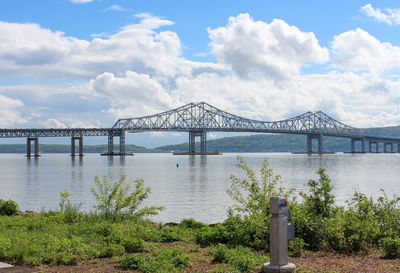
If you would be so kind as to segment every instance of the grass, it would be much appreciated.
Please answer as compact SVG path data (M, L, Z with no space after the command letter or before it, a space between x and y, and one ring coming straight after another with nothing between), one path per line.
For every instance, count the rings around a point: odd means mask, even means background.
M229 272L249 272L256 268L260 268L268 258L252 252L249 248L241 247L231 248L219 245L210 249L209 247L205 248L195 243L195 233L207 225L190 219L184 219L180 225L174 226L164 226L155 224L149 221L135 221L125 218L116 221L107 219L95 214L87 214L76 212L73 217L60 212L42 212L31 214L22 214L11 217L7 216L0 216L0 260L17 264L22 264L35 266L42 265L74 265L83 260L94 260L107 257L115 257L121 269L135 269L141 272L160 272L161 268L167 272L179 272L195 263L202 263L216 272L223 269L229 269ZM223 260L215 260L215 249L226 252ZM185 248L179 247L183 244L187 244Z

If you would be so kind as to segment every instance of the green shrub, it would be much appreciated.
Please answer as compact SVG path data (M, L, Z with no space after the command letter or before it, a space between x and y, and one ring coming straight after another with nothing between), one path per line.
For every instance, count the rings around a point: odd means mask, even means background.
M259 178L254 171L250 169L243 158L239 156L237 158L238 162L237 167L245 173L245 178L240 178L236 176L232 175L230 188L226 191L234 202L233 206L229 208L228 212L229 218L224 222L229 238L229 244L234 245L242 245L249 246L255 249L264 249L266 244L269 240L269 225L271 217L269 199L273 196L283 196L288 198L292 196L293 189L286 190L282 185L281 179L279 175L274 175L273 170L270 168L267 160L264 161L260 170Z
M306 245L306 244L302 238L295 238L295 239L288 242L289 255L293 257L299 257L304 253L304 249Z
M387 237L389 238L385 238L381 239L380 243L383 250L385 254L385 257L390 258L400 258L400 238L393 238Z
M122 254L125 252L125 248L121 245L119 244L115 244L111 243L106 245L101 249L99 257L108 257L117 256Z
M126 252L129 253L141 252L145 250L146 246L146 244L144 240L134 238L130 237L126 237L128 238L124 238L121 243L124 247Z
M262 256L258 256L253 253L249 248L241 247L243 246L238 246L237 248L233 249L229 252L228 262L228 266L234 270L238 272L248 272L256 268L257 268L261 267L266 260L266 258Z
M7 201L0 199L0 215L4 215L9 216L18 215L19 213L19 207L17 203L15 201L11 200L7 200Z
M219 263L221 263L227 261L228 257L228 247L224 244L219 244L216 246L212 246L210 249L210 255L214 258L214 262Z
M223 244L227 244L228 242L228 231L227 231L225 226L221 224L217 224L216 226L212 227L205 227L201 229L200 229L195 233L195 237L196 243L203 245L215 245L220 243Z
M134 270L138 269L140 265L144 264L144 256L141 254L136 254L132 256L126 256L120 259L119 262L119 266L121 269L128 270Z
M326 173L326 170L323 168L319 168L317 172L320 178L316 181L312 179L308 181L307 185L309 186L310 194L302 194L305 201L305 205L309 212L315 216L328 217L330 216L333 209L334 201L335 196L331 193L333 188L331 184L331 181Z
M107 177L103 176L101 181L96 175L95 180L95 184L97 188L92 187L91 190L95 197L98 204L97 203L96 209L108 219L112 218L117 219L121 217L128 216L134 219L139 220L152 215L157 215L159 211L163 210L165 207L150 206L146 206L142 208L139 208L142 203L149 195L151 191L151 188L143 186L145 182L141 179L134 180L134 188L131 192L131 186L125 184L126 175L121 175L119 181L111 184L107 181Z
M261 267L263 263L267 261L267 258L264 256L257 255L252 252L250 248L242 247L244 246L239 246L235 248L228 248L228 246L223 244L219 244L216 246L211 247L210 251L210 255L214 258L214 262L219 263L227 263L230 272L248 272L258 267Z
M120 259L119 264L122 269L131 270L138 270L141 272L146 272L150 273L157 272L172 272L178 269L183 269L190 266L189 256L179 247L171 248L165 247L158 250L154 250L150 253L145 255L141 254L136 254L132 256L127 256Z
M180 241L184 238L183 237L179 232L179 229L173 227L165 226L161 229L160 234L161 238L161 242L169 242Z
M190 219L183 219L179 225L182 227L184 227L192 229L199 229L207 226L206 224L195 220L192 218L188 218Z

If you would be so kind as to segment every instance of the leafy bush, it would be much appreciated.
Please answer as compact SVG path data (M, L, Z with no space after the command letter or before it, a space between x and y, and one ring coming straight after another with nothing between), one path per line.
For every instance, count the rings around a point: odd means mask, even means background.
M387 237L389 238L383 238L380 243L383 250L387 258L400 258L400 238L393 238Z
M289 255L293 257L299 257L304 253L304 249L307 244L305 243L303 239L299 238L295 238L295 239L288 242L288 245Z
M145 259L143 255L141 254L136 254L132 256L126 256L120 259L119 262L119 266L121 269L128 270L135 270L140 268L138 267L142 265L145 263Z
M189 256L179 247L172 248L164 247L159 250L155 250L147 255L140 254L136 254L132 256L127 256L120 259L119 264L122 269L138 270L141 272L147 272L151 273L156 272L172 272L176 269L183 269L190 266Z
M225 226L221 224L217 224L216 226L212 227L205 227L201 229L200 229L195 233L195 237L196 243L203 245L215 245L220 243L223 244L227 244L228 242L228 231L227 231Z
M180 224L181 227L184 227L192 229L199 229L207 226L206 224L195 220L192 218L188 218L190 219L183 219Z
M317 172L320 178L316 181L312 179L308 181L307 185L308 185L310 190L310 194L304 194L302 195L305 201L305 206L309 211L312 214L316 216L327 217L331 215L333 208L334 202L334 196L331 192L333 188L331 184L331 181L326 173L326 170L323 168L319 168Z
M237 272L248 272L256 268L258 268L262 266L265 261L266 263L266 257L262 256L258 256L253 253L249 248L241 247L243 246L239 246L236 248L231 250L229 254L228 261L228 266Z
M214 258L214 262L219 263L220 263L224 262L228 260L228 247L224 244L219 244L216 246L212 246L210 249L210 255Z
M111 243L104 246L101 250L99 257L108 257L117 256L123 254L125 251L125 249L123 245Z
M224 222L229 239L230 245L241 245L250 246L256 249L265 249L265 243L269 241L269 231L268 227L270 222L270 206L269 199L273 196L282 196L289 197L293 194L293 189L286 190L283 186L279 175L274 175L273 170L270 168L267 160L264 161L260 170L260 177L258 178L255 172L249 168L243 157L237 156L238 163L237 167L245 172L245 178L241 178L231 175L231 183L230 187L227 191L228 195L236 202L228 211L229 218Z
M95 180L96 189L92 187L91 190L95 197L98 204L97 203L96 209L108 219L111 218L117 218L123 216L127 216L139 220L151 215L157 215L159 211L164 209L164 207L150 206L146 206L140 209L139 208L141 204L149 195L152 189L148 187L143 187L144 183L142 179L138 179L134 181L134 188L132 192L130 192L131 186L125 184L126 175L121 175L119 181L111 184L107 181L107 177L103 176L101 181L96 175Z
M133 237L126 237L121 242L124 247L126 252L129 253L141 252L145 250L146 246L146 244L144 240L132 238Z
M11 200L6 201L2 199L0 199L0 215L4 215L9 216L18 215L19 213L19 207L17 203L15 201Z
M211 247L210 251L210 255L214 258L214 262L219 263L226 262L230 271L228 272L247 272L261 266L267 260L265 256L260 256L253 253L250 248L242 247L244 246L239 246L235 248L229 248L223 244L218 244L217 246Z

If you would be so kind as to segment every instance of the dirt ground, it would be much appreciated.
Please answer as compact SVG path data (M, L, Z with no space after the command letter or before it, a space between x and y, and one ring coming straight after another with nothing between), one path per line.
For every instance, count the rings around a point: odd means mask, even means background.
M361 272L387 273L392 272L400 272L400 259L382 259L379 254L361 255L350 256L350 255L337 254L330 252L306 252L303 256L295 258L290 256L289 261L297 265L297 272L314 273L318 272L327 273L346 272L350 273ZM22 273L45 272L66 272L70 273L91 272L101 273L112 272L138 272L136 271L126 271L118 269L118 263L112 258L102 258L104 259L89 260L83 261L74 266L42 266L36 267L20 266L16 266L12 268L4 269L0 269L0 273ZM181 242L179 243L172 243L167 245L173 246L178 244L190 254L192 266L183 272L208 272L217 266L212 262L212 258L208 254L209 248L200 248L194 252L190 250L195 245ZM255 272L261 272L261 268L254 271Z

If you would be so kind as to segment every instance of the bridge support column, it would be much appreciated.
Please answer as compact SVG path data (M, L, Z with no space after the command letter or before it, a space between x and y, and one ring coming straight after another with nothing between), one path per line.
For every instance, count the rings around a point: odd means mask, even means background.
M323 152L323 135L321 134L319 134L318 139L318 152L321 153Z
M207 152L207 138L206 133L208 133L204 130L196 130L198 131L192 130L194 131L189 131L189 154L195 154L196 152L196 137L200 137L200 153L202 154L206 154Z
M34 155L35 157L39 157L39 144L38 137L33 137L35 138L29 137L27 139L27 157L31 157L31 141L34 141Z
M312 141L313 139L317 139L318 141L318 152L321 153L323 152L323 135L321 134L317 134L319 135L307 135L307 151L308 153L312 153Z
M195 154L195 132L191 131L189 131L189 154Z
M108 155L113 155L114 153L114 136L112 135L108 135Z
M312 137L311 135L307 135L307 152L310 153L312 152Z
M372 153L372 143L373 142L369 141L369 153Z
M123 131L119 137L120 137L120 155L125 155L125 132Z
M71 137L71 156L75 156L75 141L78 140L79 142L79 156L83 156L83 137Z
M110 131L108 134L108 148L107 153L104 153L100 155L109 156L115 156L119 155L120 156L124 156L128 154L126 154L125 132L126 131L123 130L119 131ZM114 137L119 137L119 152L117 153L114 152ZM128 155L132 155L134 154L130 154Z
M365 137L363 137L361 141L361 147L362 145L361 149L362 153L365 153Z
M205 154L207 151L207 140L206 131L203 131L200 136L200 149L201 153Z
M397 146L397 152L400 153L400 143L398 143Z
M355 153L355 139L353 138L351 138L351 151L349 152L354 153Z

